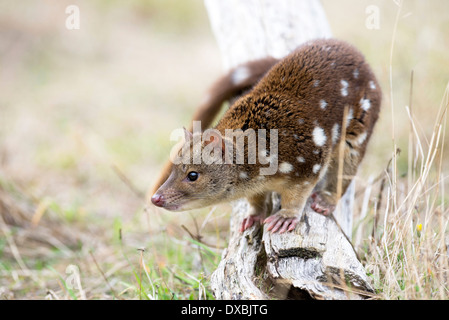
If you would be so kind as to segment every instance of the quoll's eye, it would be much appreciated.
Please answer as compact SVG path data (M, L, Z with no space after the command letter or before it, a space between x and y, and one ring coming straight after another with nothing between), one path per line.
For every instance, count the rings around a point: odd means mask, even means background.
M199 173L192 171L188 173L187 178L190 181L196 181L198 178L199 177Z

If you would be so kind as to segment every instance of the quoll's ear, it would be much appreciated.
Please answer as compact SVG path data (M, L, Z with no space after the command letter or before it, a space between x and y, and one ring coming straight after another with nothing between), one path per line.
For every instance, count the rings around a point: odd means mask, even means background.
M183 126L184 131L184 135L185 141L189 141L193 139L193 135L192 132L191 132L184 127Z
M218 148L222 150L222 152L225 148L224 140L220 137L215 135L211 135L209 139L209 141L205 141L205 145L208 146L210 146L212 148Z
M221 164L225 158L225 152L226 148L224 139L219 131L215 129L207 129L203 134L204 155L212 155L213 153L214 157L218 156L222 159ZM203 156L204 163L210 163L215 162L216 158L213 162L211 157L210 160L206 160ZM216 153L218 150L219 154Z
M208 129L203 133L204 143L205 146L208 146L208 148L217 148L221 150L223 154L224 153L226 148L225 139L218 130L212 129Z

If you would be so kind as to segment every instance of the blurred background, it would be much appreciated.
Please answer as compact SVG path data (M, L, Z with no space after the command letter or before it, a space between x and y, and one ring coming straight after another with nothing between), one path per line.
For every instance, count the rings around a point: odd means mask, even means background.
M209 24L207 13L201 0L94 0L30 0L14 1L0 0L0 237L0 299L137 299L141 298L182 299L212 297L207 287L207 277L219 261L221 249L225 247L229 227L230 205L224 205L190 212L172 213L146 205L147 192L172 147L168 137L172 130L186 125L212 81L222 74L221 58ZM449 79L449 3L444 0L406 0L397 19L398 6L392 0L322 0L334 36L351 42L364 53L381 83L384 94L383 110L359 174L358 182L382 174L392 155L393 139L404 155L398 158L398 174L407 172L410 124L405 107L410 104L410 78L413 70L413 112L419 133L430 138ZM68 30L66 8L75 3L80 12L80 29ZM367 28L367 7L373 5L379 9L379 28ZM443 159L447 159L448 149L444 144ZM442 171L447 173L447 163L443 162ZM390 69L393 96L390 92ZM392 40L396 29L393 51Z

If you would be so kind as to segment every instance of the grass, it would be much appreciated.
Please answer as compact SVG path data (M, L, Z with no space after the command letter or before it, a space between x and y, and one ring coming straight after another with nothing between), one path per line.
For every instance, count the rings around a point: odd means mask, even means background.
M71 210L62 210L56 203L48 201L46 212L47 218L36 225L32 237L20 236L35 215L30 218L24 216L14 227L2 222L3 237L0 243L0 273L2 298L61 299L176 299L212 299L212 294L208 288L205 273L209 274L216 266L220 258L219 251L210 248L188 236L180 239L166 233L152 237L148 248L137 247L129 232L136 229L133 223L123 224L120 220L115 220L111 229L113 234L103 234L101 238L85 231L87 223L100 224L92 220L84 221L78 216L74 222ZM75 230L82 230L84 234L76 239L63 239L57 235L53 236L48 234L49 229L55 228L61 222L70 227L65 228L65 232L71 233ZM58 240L66 242L72 241L80 246L67 247ZM98 243L105 239L113 240L109 243ZM16 203L23 203L23 199L14 198ZM2 210L2 219L8 216ZM2 203L7 201L1 197ZM12 189L9 194L15 194ZM106 231L101 227L100 232Z
M213 299L207 280L220 261L222 249L226 247L229 225L229 205L224 205L186 213L169 213L145 204L146 193L171 147L167 137L173 129L185 125L207 87L221 72L219 54L201 1L191 1L179 6L173 1L132 1L125 3L115 1L79 2L82 18L80 30L71 32L64 28L64 10L70 1L55 1L51 6L32 1L20 6L1 5L0 20L3 32L0 36L0 213L0 299ZM370 277L380 299L448 299L447 223L448 219L447 123L449 44L446 34L449 26L445 13L446 2L435 0L424 5L419 1L404 1L400 12L394 2L381 0L339 2L322 0L335 36L353 42L364 53L378 76L384 92L383 110L356 180L356 203L354 217L353 243ZM366 5L378 5L381 15L379 31L364 28Z
M446 204L445 183L447 176L442 172L444 141L444 133L446 129L449 91L449 83L436 118L433 133L428 139L418 134L416 128L420 122L410 114L410 144L414 147L409 149L408 159L410 163L409 170L403 175L398 174L396 156L387 170L382 182L385 186L385 190L369 200L370 210L359 226L367 232L368 241L363 244L364 263L372 279L380 297L384 299L449 299L448 278L449 274L448 253L448 212ZM365 193L365 197L370 197L369 193Z
M449 82L446 82L446 89L438 110L430 137L420 132L419 117L413 109L413 89L414 71L411 72L409 104L404 107L409 121L408 148L406 172L402 175L398 169L398 158L395 126L392 127L392 141L393 147L391 167L386 172L382 182L386 183L385 206L375 200L372 214L374 218L373 229L366 252L366 267L370 271L379 295L384 299L445 299L449 298L448 277L448 250L447 225L449 212L445 208L446 195L444 191L446 177L443 170L447 113L449 105ZM397 17L394 25L390 55L390 105L393 125L397 111L394 106L393 59L397 28L403 5L402 1L397 11ZM378 223L382 218L384 223Z

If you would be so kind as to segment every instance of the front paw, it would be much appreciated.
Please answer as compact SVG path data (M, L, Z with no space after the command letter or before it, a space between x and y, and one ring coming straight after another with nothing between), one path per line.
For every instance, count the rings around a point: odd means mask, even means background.
M249 215L249 216L243 219L240 229L240 232L243 232L253 226L255 222L256 222L260 223L262 220L263 219L263 215Z
M311 196L313 200L311 207L315 212L328 216L334 211L336 206L335 203L334 199L329 195L323 192L318 191L318 192L313 193Z
M278 231L280 233L289 232L294 230L299 220L298 217L298 213L292 210L282 209L275 214L270 216L264 220L264 223L267 224L267 230L274 233Z

